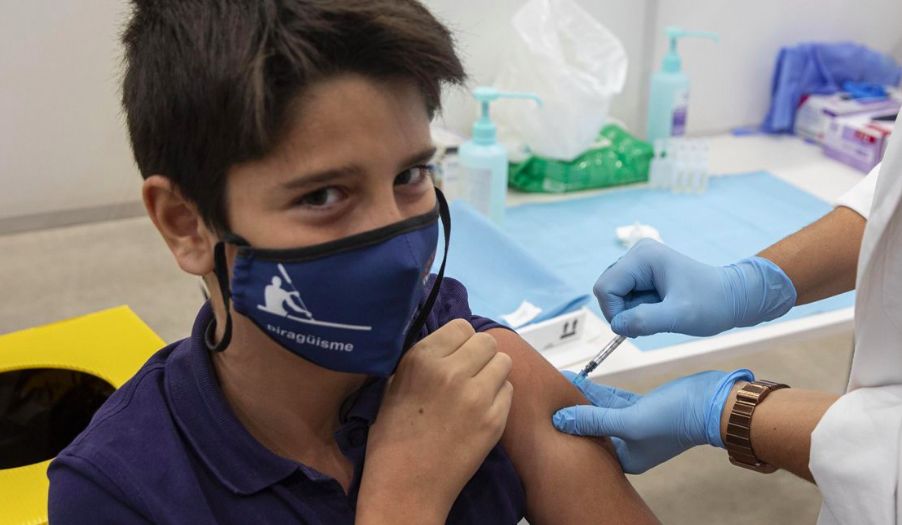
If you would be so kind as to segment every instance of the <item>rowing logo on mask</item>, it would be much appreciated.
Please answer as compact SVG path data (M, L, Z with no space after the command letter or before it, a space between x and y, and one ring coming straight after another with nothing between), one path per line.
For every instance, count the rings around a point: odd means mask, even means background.
M277 264L280 275L274 275L269 285L264 288L263 298L264 304L256 305L258 309L299 323L350 330L363 331L372 331L372 326L346 324L317 320L304 302L299 292L295 287L290 277L282 264ZM287 285L287 289L282 286Z

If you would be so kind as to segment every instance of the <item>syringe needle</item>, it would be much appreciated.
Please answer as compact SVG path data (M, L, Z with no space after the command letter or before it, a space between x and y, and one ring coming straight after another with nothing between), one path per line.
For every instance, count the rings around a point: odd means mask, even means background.
M599 352L583 369L574 379L572 383L577 384L586 379L588 375L613 353L627 337L624 336L617 336L609 342Z

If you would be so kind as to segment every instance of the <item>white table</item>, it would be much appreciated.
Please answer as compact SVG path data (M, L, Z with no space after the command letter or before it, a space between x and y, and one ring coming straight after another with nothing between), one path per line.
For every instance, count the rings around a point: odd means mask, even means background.
M600 367L591 375L591 379L616 377L620 379L634 374L664 372L675 367L708 361L718 357L734 356L764 350L777 342L801 341L810 338L851 332L853 324L853 308L829 312L644 352L627 341ZM791 136L757 136L736 137L729 135L709 136L711 173L732 174L756 171L768 171L783 180L824 200L832 202L863 178L864 174L824 156L818 147ZM585 324L580 339L541 352L557 368L579 371L613 335L607 324L590 311L585 310ZM546 195L510 192L507 202L509 206L538 202L550 202L614 191L609 189L574 194ZM527 341L531 342L531 328L527 327L520 332Z

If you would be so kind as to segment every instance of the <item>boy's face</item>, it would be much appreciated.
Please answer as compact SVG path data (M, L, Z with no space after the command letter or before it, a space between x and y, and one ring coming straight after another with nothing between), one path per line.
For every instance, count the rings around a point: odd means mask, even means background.
M344 75L319 82L307 88L294 106L289 127L278 148L265 158L234 166L228 173L225 202L230 229L256 247L277 249L310 246L370 230L430 211L436 205L431 174L427 165L434 151L429 130L430 119L422 96L413 82L377 80L357 75Z

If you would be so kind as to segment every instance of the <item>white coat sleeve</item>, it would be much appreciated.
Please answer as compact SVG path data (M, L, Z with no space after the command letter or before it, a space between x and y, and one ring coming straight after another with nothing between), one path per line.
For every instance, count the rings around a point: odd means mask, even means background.
M874 197L877 182L881 164L879 164L873 168L869 174L838 199L835 204L838 206L848 207L866 219L868 219Z
M860 388L844 395L828 410L811 435L810 470L824 498L818 525L847 524L884 524L898 523L897 487L900 473L900 439L902 435L902 384L880 387Z

